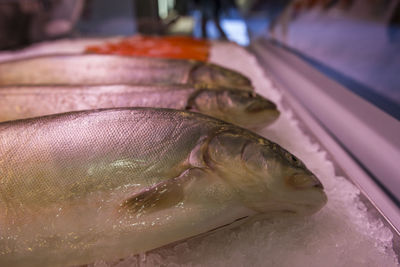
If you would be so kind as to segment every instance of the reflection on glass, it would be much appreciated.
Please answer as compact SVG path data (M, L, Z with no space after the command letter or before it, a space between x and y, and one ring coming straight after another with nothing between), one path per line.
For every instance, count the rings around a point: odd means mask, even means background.
M353 91L395 117L400 118L400 92L399 88L400 80L398 73L400 66L400 1L371 1L359 0L315 1L295 0L293 1L257 1L250 11L249 28L252 36L260 35L269 37L283 44L321 70ZM265 28L256 28L260 22L252 19L253 12L259 16L260 12L265 15Z

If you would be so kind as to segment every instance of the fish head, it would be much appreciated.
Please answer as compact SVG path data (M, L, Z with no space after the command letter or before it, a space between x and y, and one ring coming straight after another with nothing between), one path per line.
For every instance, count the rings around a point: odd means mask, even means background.
M209 64L196 64L192 70L190 74L189 82L195 84L199 84L211 87L219 87L236 88L240 88L241 90L252 91L253 89L251 82L248 78L241 74L235 71L213 64Z
M247 92L242 90L230 89L222 89L218 90L208 89L204 89L198 91L194 96L190 98L188 106L191 110L200 112L246 128L253 129L260 129L274 122L278 118L280 113L274 103L253 92Z
M306 215L314 213L323 207L327 200L322 184L314 174L310 172L301 160L278 145L263 138L244 130L240 132L236 131L229 131L218 134L212 138L208 144L207 161L210 167L216 171L221 178L231 186L245 205L255 211L262 213L280 213L287 214Z

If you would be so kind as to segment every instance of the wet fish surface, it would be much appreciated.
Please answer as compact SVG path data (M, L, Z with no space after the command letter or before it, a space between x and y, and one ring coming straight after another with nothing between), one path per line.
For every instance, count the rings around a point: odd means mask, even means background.
M64 266L85 264L101 259L118 259L134 253L139 253L207 232L240 219L265 214L272 216L283 214L311 215L321 209L327 199L320 182L301 161L278 145L247 130L201 114L167 109L132 108L83 111L0 123L0 266Z
M203 113L238 125L246 128L257 129L265 127L275 121L279 115L276 105L272 102L255 93L236 89L218 89L198 88L188 85L155 85L151 86L135 85L75 86L63 86L12 86L0 87L0 121L13 120L46 115L71 111L119 107L148 107L169 108L187 110Z
M36 43L22 49L15 50L11 51L0 51L0 62L33 57L48 55L65 54L82 54L85 50L87 46L99 45L110 42L118 42L123 39L120 37L103 37L99 38L90 37L86 38L70 38L53 40Z
M76 55L51 55L28 58L12 61L8 61L0 63L0 85L16 85L27 84L40 85L48 84L52 85L57 84L78 84L93 85L116 84L127 84L131 83L138 84L199 84L206 87L229 87L247 90L252 90L251 82L248 78L239 73L214 64L201 62L193 60L165 59L111 55L80 54Z

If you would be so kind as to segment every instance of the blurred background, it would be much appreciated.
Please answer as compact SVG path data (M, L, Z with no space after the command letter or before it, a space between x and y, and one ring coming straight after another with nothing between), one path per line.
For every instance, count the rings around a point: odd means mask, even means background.
M289 51L298 55L318 69L399 120L400 117L400 0L235 0L120 0L116 1L102 0L0 0L0 50L9 50L20 49L36 42L66 38L90 37L143 34L169 35L176 34L212 39L229 40L245 46L249 45L259 38L268 38Z

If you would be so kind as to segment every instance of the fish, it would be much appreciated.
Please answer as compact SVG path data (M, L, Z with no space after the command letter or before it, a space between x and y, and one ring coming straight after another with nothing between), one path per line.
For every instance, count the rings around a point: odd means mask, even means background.
M249 79L243 75L234 71L214 64L192 60L168 59L107 55L85 54L71 55L68 54L64 55L51 55L28 58L0 63L0 85L25 85L29 84L33 85L78 84L90 85L121 84L195 84L212 88L219 87L236 88L251 91L253 88Z
M68 54L80 54L85 53L86 47L97 46L105 43L114 42L121 42L123 39L123 37L107 37L95 38L91 37L87 38L72 38L60 39L35 43L29 46L22 49L3 51L0 52L0 61L6 61L27 58L41 56L45 55Z
M275 104L267 99L253 92L249 92L237 89L229 89L223 88L219 89L199 88L189 85L121 85L65 86L59 85L57 86L8 86L0 87L0 121L13 120L71 111L105 108L122 107L152 107L180 109L203 113L250 129L260 129L274 122L280 114Z
M248 130L202 114L170 109L140 108L119 108L72 112L0 123L0 266L65 266L86 264L98 260L111 260L145 252L165 245L209 232L231 223L249 220L262 216L309 216L320 210L327 201L321 182L297 157L278 145Z

